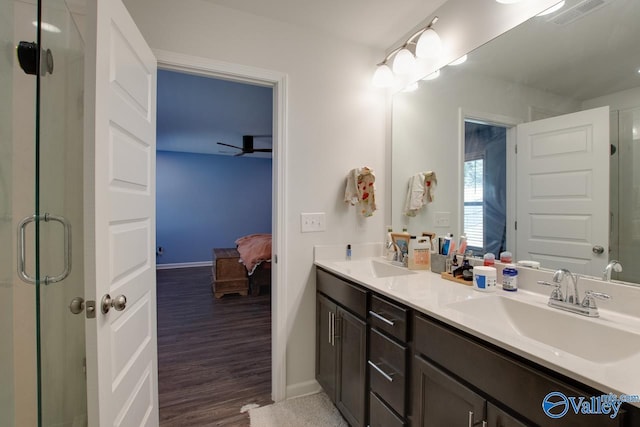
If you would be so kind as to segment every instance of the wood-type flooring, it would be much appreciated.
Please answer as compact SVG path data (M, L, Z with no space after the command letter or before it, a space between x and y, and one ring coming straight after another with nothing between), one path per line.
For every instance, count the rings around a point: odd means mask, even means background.
M249 413L240 413L241 407L247 404L256 403L263 406L271 403L271 299L268 291L263 290L261 296L226 295L220 299L214 299L211 289L211 267L199 267L157 271L159 409L161 427L213 426L228 426L249 427Z

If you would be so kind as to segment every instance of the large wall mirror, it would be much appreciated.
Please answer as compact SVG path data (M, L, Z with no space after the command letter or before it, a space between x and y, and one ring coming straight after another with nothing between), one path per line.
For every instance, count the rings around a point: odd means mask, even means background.
M640 24L640 2L636 0L567 0L558 11L535 17L468 54L464 62L443 67L436 78L428 75L414 92L399 92L393 96L392 125L392 222L396 231L407 225L411 233L426 231L467 235L469 245L478 254L510 250L519 260L532 259L551 269L562 267L584 274L600 277L609 260L620 260L624 270L612 276L617 280L640 283L640 189ZM409 179L424 171L434 171L438 180L433 201L412 216L405 215Z

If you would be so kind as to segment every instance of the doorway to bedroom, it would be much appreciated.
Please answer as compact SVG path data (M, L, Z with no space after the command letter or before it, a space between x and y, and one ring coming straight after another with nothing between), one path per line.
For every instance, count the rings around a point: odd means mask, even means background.
M272 230L273 122L273 87L251 84L168 70L158 70L157 124L156 217L158 321L158 372L160 417L161 425L201 425L215 422L219 425L241 425L249 419L241 410L248 405L264 405L271 402L271 317L270 256L254 246L269 247Z

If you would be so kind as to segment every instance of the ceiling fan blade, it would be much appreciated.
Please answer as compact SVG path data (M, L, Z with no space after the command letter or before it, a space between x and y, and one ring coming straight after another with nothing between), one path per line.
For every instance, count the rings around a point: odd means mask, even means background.
M254 147L253 151L256 152L272 152L272 149L268 148L264 148L256 149Z
M242 148L237 146L232 145L220 142L217 142L218 145L226 146L229 147L234 148L238 150L242 150Z
M243 155L247 153L243 151L242 151L238 153L233 155L235 157L243 156Z

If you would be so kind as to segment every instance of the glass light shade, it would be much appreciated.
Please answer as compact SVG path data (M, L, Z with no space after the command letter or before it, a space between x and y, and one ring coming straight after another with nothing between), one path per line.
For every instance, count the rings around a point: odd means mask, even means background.
M413 54L408 50L408 49L404 48L397 52L394 58L393 65L393 72L397 74L408 74L412 72L415 68L416 60Z
M384 88L389 87L393 84L394 76L392 71L389 66L385 64L380 64L376 69L372 79L372 83L375 87Z
M439 56L442 50L442 42L440 37L434 29L428 28L420 35L416 44L416 56L422 58L435 58Z

